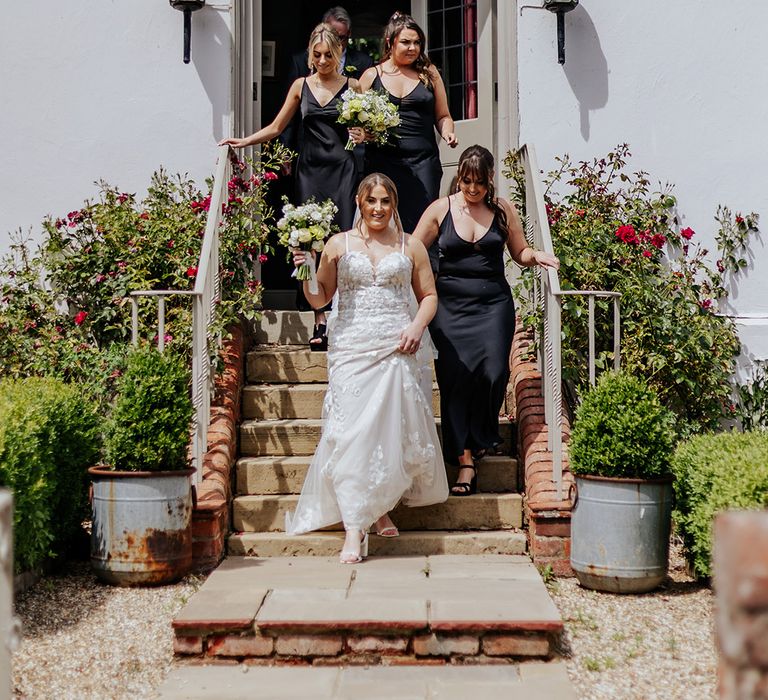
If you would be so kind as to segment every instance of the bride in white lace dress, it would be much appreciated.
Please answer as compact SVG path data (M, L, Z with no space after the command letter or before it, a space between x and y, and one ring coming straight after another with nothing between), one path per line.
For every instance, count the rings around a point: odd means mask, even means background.
M287 516L286 531L295 535L342 522L347 533L340 557L341 563L358 563L367 553L367 532L374 523L378 533L398 534L387 513L401 500L406 506L424 506L447 500L448 486L429 396L424 394L422 373L429 362L419 354L425 329L436 312L437 296L426 250L419 241L403 233L397 213L397 189L388 177L375 173L363 179L356 194L360 217L355 229L331 237L324 251L317 274L319 293L312 295L306 282L303 291L315 309L326 305L338 288L337 318L329 330L328 387L323 407L324 431L310 466L295 512ZM410 312L411 289L419 305L415 315ZM304 262L305 253L294 253L295 265Z

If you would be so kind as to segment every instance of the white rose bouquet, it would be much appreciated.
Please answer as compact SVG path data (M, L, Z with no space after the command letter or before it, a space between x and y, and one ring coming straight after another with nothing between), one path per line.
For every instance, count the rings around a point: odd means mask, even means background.
M361 127L371 134L375 142L382 145L388 142L391 130L400 125L400 118L398 107L390 101L387 95L383 91L370 90L360 93L348 88L342 95L338 104L339 116L337 122L348 127ZM356 144L350 139L345 146L346 150L352 150Z
M326 238L338 228L333 223L333 219L338 210L335 204L329 199L317 204L312 197L300 206L295 206L289 203L286 197L283 197L284 205L282 211L282 217L277 221L278 240L279 244L287 247L289 251L298 250L322 252ZM311 256L307 256L307 261L293 272L293 276L302 281L308 280L310 284L310 292L316 294L318 290L315 274L314 263Z

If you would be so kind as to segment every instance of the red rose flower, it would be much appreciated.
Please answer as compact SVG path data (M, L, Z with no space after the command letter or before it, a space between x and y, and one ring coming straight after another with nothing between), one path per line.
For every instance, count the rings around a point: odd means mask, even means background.
M88 313L84 311L80 311L75 315L73 320L75 325L79 326L87 319Z
M710 299L705 299L700 302L701 309L708 310L712 307L712 300Z
M278 175L274 172L270 171L268 171L264 173L264 179L268 181L273 181L277 179L278 179Z
M680 231L680 234L684 239L689 240L691 239L695 232L689 227L686 227Z
M198 272L198 268L195 266L191 266L187 268L186 272L186 276L191 279L195 279Z
M744 223L744 219L742 216L738 215L735 218L736 223L739 225L743 224Z
M265 254L260 254L258 257L259 264L260 263L266 263L268 259L268 256Z
M666 237L662 234L658 233L651 236L651 244L655 247L659 249L663 247L666 242Z
M653 254L652 253L650 250L646 249L645 251L644 249L642 255L647 258L651 258Z

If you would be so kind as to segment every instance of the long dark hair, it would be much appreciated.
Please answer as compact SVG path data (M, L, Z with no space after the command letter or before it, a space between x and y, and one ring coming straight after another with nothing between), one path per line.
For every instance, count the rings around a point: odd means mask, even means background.
M391 200L393 209L393 217L398 233L403 234L403 226L398 211L398 205L399 201L397 189L393 181L387 176L381 173L376 172L368 175L361 181L357 189L356 196L358 202L362 202L369 194L373 188L379 185L383 186ZM363 220L361 215L356 222L356 228L362 237L362 228Z
M413 66L417 73L421 82L428 88L433 88L430 70L432 64L426 53L426 37L424 32L410 15L395 12L391 17L384 30L382 44L382 63L391 57L394 44L401 32L406 28L415 31L418 35L421 43L419 56L414 62Z
M457 174L457 192L459 188L459 183L463 177L473 177L488 189L484 200L486 204L494 213L505 240L509 234L507 216L496 195L492 176L494 168L494 158L489 150L479 145L473 145L464 150L459 159Z

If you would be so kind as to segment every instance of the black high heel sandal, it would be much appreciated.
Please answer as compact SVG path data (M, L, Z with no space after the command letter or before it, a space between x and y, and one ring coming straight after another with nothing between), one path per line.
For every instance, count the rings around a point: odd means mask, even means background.
M456 482L451 488L450 495L460 497L464 497L476 494L477 490L477 466L475 462L471 465L460 464L459 469L469 468L473 470L473 475L470 482Z
M313 334L309 344L310 351L327 351L328 343L326 332L326 323L315 324ZM318 340L321 342L311 342Z

